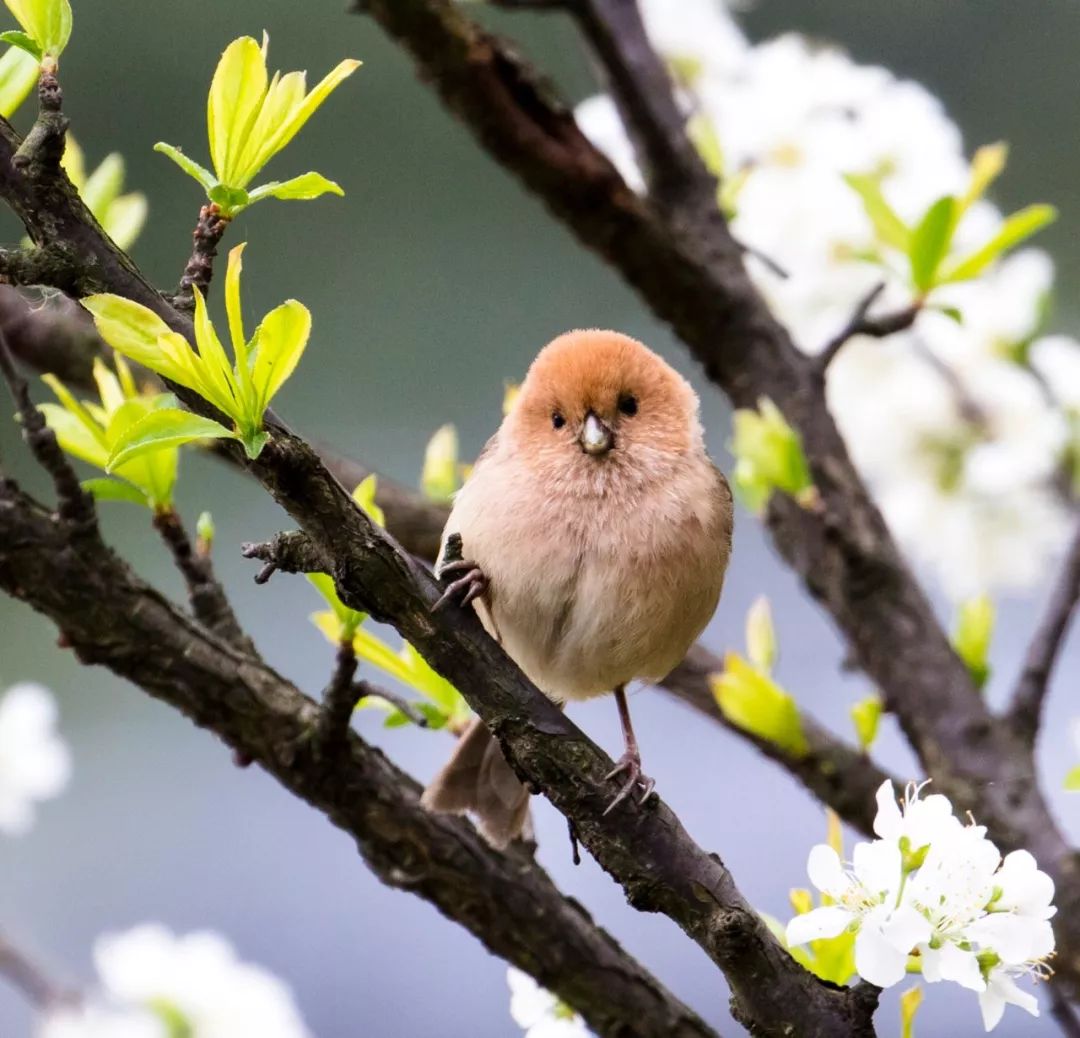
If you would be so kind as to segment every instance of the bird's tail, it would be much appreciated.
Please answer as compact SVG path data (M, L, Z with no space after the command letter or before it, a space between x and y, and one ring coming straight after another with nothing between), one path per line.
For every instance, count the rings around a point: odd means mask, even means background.
M521 836L529 820L529 793L507 762L497 741L479 718L474 718L460 739L450 759L425 790L421 802L427 809L451 813L472 813L484 838L496 848L504 848L514 839Z

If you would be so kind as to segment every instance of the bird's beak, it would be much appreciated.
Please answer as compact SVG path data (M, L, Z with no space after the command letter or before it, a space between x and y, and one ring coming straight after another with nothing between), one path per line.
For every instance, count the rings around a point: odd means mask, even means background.
M581 447L586 453L596 456L607 453L614 446L614 435L611 429L592 412L588 411L580 438Z

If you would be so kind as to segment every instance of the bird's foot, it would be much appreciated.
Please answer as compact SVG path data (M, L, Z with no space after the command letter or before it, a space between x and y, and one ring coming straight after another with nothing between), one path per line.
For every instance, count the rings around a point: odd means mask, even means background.
M643 804L654 794L655 781L647 776L642 771L640 755L636 750L626 750L615 766L605 777L605 781L610 780L626 772L627 778L617 794L605 810L605 816L633 793L636 787L640 786L642 790L638 803Z
M432 612L439 611L453 601L463 608L485 593L488 588L488 580L481 568L471 561L462 559L446 563L441 568L440 579L452 578L445 588L444 592L432 608Z

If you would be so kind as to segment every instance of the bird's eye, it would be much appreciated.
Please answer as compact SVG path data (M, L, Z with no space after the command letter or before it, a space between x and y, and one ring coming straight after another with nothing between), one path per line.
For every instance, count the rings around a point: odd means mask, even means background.
M552 415L552 426L557 430L565 426L566 422L565 417L560 412L556 411Z
M618 405L618 410L623 414L627 416L633 416L637 414L638 410L638 403L636 397L632 395L624 395L619 398Z

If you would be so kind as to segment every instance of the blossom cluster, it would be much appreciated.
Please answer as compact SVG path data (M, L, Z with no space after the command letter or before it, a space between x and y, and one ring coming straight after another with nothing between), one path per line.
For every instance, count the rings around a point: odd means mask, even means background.
M262 968L239 960L231 945L217 933L201 931L177 936L159 924L143 924L123 933L103 935L96 943L93 953L101 989L78 1005L58 1007L47 1013L39 1029L37 1038L167 1038L179 1034L195 1038L235 1038L246 1033L264 1038L310 1038L290 990L282 981Z
M917 787L910 786L901 805L896 801L890 781L877 790L876 840L855 845L851 864L843 863L834 848L822 843L811 850L807 867L811 882L825 895L823 905L792 918L785 935L790 947L854 932L855 971L864 979L883 988L898 984L909 971L918 971L929 984L947 979L977 993L986 1030L994 1029L1010 1002L1038 1016L1037 998L1017 985L1016 979L1025 975L1046 976L1054 944L1052 928L1054 884L1026 850L1016 850L1003 857L981 826L959 822L948 799L940 794L921 798Z
M585 1038L591 1034L580 1015L550 992L541 987L530 975L513 967L508 967L507 980L511 995L510 1008L511 1016L524 1032L525 1038Z
M881 341L857 336L839 353L829 372L828 401L855 461L875 492L890 525L906 550L955 597L1034 586L1066 537L1068 485L1080 406L1080 345L1070 337L1044 334L1054 266L1044 251L1027 249L992 265L971 281L935 288L911 329ZM736 237L747 248L750 273L801 349L814 354L840 330L876 283L886 285L872 313L891 312L919 301L904 267L882 245L850 176L873 180L901 221L913 225L941 196L967 194L972 176L960 132L931 92L880 67L858 65L839 50L791 34L752 46L718 0L643 0L642 10L651 39L672 70L702 153L722 179L720 198ZM611 98L599 95L578 106L578 122L636 189L645 190L632 145ZM1002 213L982 196L965 208L953 241L961 253L984 242L1003 227ZM995 149L993 178L1004 161L1004 149Z

